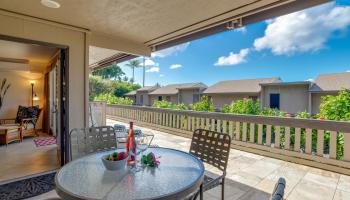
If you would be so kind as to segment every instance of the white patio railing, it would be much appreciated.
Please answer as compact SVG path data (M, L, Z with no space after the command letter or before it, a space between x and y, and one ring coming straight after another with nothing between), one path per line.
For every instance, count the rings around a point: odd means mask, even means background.
M350 122L321 120L261 116L228 114L212 112L202 112L165 109L135 106L107 105L106 110L107 117L125 122L132 121L136 122L138 125L160 130L187 137L191 137L191 133L196 129L201 128L230 134L232 138L232 147L241 150L303 164L347 174L350 174ZM340 146L336 141L343 137L344 144Z

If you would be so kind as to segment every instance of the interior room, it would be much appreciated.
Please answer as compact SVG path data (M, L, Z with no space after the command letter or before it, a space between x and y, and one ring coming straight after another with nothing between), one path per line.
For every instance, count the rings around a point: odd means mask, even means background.
M59 118L58 105L59 86L58 82L60 59L60 49L49 46L27 43L16 41L0 40L0 183L5 182L10 180L57 169L60 165L59 159L60 154L57 142L57 137L59 133Z

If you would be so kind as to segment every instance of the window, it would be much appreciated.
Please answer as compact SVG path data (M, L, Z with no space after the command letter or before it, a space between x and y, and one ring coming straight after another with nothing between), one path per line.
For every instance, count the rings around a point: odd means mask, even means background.
M162 101L162 96L158 96L158 101Z
M143 105L143 95L140 95L140 104Z
M280 109L280 94L274 93L276 94L270 94L270 108L275 108Z
M195 103L199 101L199 94L193 94L193 103Z
M171 97L170 96L166 96L166 101L170 101L169 102L171 101Z

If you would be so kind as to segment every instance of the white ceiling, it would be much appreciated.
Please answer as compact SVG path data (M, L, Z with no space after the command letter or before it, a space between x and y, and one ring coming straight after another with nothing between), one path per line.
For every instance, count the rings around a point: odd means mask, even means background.
M91 65L98 62L99 61L103 60L119 53L122 53L120 52L115 50L103 48L93 46L89 46L89 65Z
M31 69L35 68L40 71L44 69L41 68L46 67L46 66L58 50L59 49L45 46L15 42L10 41L0 40L0 58L17 59L21 59L28 60ZM7 69L10 67L15 65L12 63L6 66L2 66L3 69ZM4 64L2 61L2 65Z
M10 41L0 40L0 57L5 58L20 59L24 59L28 60L32 62L49 62L50 60L58 50L59 49L45 46L15 42Z
M88 29L93 32L106 34L121 37L136 42L143 43L190 26L204 26L203 21L212 22L220 20L228 15L234 15L277 2L282 2L282 0L183 0L55 0L61 4L61 7L57 9L48 8L41 5L40 0L0 0L0 8L5 10L23 14Z

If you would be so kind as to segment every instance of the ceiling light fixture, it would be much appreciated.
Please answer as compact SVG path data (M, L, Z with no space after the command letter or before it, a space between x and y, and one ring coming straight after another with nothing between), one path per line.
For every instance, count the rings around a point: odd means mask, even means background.
M60 6L61 5L57 2L53 0L41 0L41 4L47 7L52 8L59 8Z

